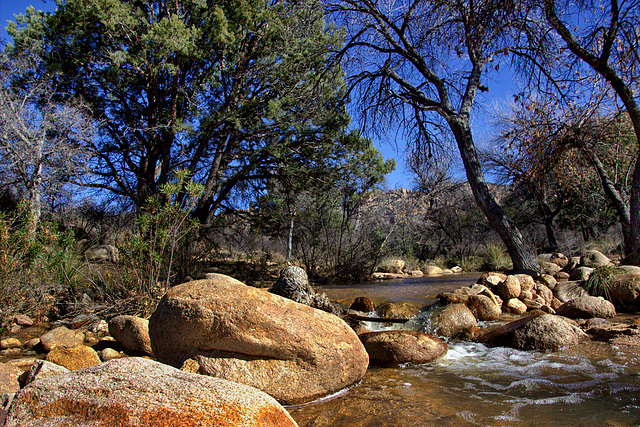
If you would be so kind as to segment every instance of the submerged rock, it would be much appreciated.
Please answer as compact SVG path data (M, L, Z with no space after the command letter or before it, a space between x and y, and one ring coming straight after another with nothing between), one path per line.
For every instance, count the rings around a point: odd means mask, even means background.
M375 304L370 298L366 297L357 297L348 309L362 312L367 313L375 311Z
M418 364L431 362L445 355L447 351L448 347L445 341L441 339L425 333L410 331L405 331L393 330L391 331L382 331L365 333L359 336L369 355L370 363L372 365L400 363L413 363Z
M94 367L32 382L17 394L7 416L5 427L29 427L44 426L51 427L74 426L124 426L128 427L193 426L292 426L297 425L284 408L268 395L254 388L220 379L187 373L157 362L141 358L126 358L103 363Z
M378 316L382 318L393 319L404 319L408 320L419 313L419 308L414 305L414 304L406 302L400 302L394 303L390 302L386 302L379 305L376 309Z
M199 362L200 372L257 387L286 404L302 403L336 392L360 380L368 367L368 356L362 344L352 329L337 316L300 304L261 289L250 287L230 277L217 274L214 279L193 281L171 288L162 299L150 319L149 328L153 351L158 360L178 368L189 358Z

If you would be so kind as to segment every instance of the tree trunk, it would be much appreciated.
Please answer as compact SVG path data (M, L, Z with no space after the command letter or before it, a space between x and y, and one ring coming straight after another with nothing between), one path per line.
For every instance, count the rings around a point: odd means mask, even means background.
M289 228L288 234L287 255L286 259L288 263L291 260L292 252L293 232L294 230L294 221L295 215L291 213Z
M498 234L504 243L511 258L515 270L531 270L538 271L540 267L532 250L527 247L523 240L521 233L491 195L482 171L470 128L468 116L458 115L447 119L456 140L464 165L469 183L477 203L491 225Z
M539 191L537 196L540 207L544 216L544 223L549 247L548 249L553 252L558 251L559 247L555 234L555 230L553 224L555 218L561 210L563 203L563 199L559 201L556 209L552 210L548 202L544 191Z

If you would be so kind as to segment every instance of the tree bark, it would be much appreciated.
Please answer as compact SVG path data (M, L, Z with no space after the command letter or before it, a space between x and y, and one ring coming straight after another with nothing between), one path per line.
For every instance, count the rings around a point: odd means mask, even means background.
M540 267L533 251L527 247L520 232L491 195L480 164L469 124L468 116L457 115L449 118L448 122L456 140L463 162L469 183L471 187L475 200L493 228L498 234L507 248L515 270L531 270L538 271Z

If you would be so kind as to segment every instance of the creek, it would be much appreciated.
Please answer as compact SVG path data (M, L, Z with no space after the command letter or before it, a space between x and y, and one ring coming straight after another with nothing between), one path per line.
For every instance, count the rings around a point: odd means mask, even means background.
M369 369L360 383L334 396L310 403L286 408L300 426L515 426L640 426L640 355L599 342L587 340L576 348L559 352L544 352L522 351L506 348L490 348L478 343L450 341L447 356L430 364ZM332 299L347 301L359 296L367 296L376 301L411 301L425 306L433 303L437 293L473 284L479 275L461 275L404 279L344 286L326 286L318 288ZM625 321L623 317L614 321Z

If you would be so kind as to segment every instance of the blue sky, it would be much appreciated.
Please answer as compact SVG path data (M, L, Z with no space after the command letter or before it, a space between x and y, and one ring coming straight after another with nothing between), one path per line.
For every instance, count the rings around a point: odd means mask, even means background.
M477 101L478 105L485 105L485 111L476 111L472 123L477 144L487 140L488 131L490 124L491 105L496 101L510 96L512 77L503 75L495 79L488 94L481 94ZM404 161L404 152L405 142L402 138L401 132L397 134L398 141L392 139L397 136L395 131L391 131L388 136L389 140L381 141L373 140L386 159L396 158L397 170L387 176L387 185L389 189L400 188L413 188L412 174L406 169ZM37 10L54 11L56 6L54 0L0 0L0 38L6 42L10 41L5 29L8 20L14 21L14 14L24 13L28 6L34 6ZM463 179L464 172L457 173ZM357 123L355 117L352 122Z

